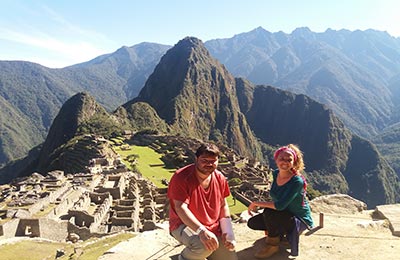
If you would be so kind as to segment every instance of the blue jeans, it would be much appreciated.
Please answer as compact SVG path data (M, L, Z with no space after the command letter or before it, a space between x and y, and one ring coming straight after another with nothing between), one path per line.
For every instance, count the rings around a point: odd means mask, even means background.
M213 260L236 260L238 259L237 255L235 251L230 251L224 246L222 242L221 237L218 237L219 242L219 246L217 250L213 251L207 250L201 241L199 236L188 227L183 224L170 233L171 235L185 246L184 250L181 252L180 259L189 260L202 260L206 259Z

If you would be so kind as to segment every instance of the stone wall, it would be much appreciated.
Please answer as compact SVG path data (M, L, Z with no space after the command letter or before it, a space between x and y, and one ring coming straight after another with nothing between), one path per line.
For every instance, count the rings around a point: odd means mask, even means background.
M70 210L69 209L68 214L71 219L73 216L73 224L74 224L80 227L85 227L89 228L90 226L94 221L94 216L90 214L86 211L74 210Z
M82 195L82 189L78 189L71 192L70 192L69 196L61 201L60 200L58 204L47 216L47 217L52 219L57 220L59 217L68 213L68 209L72 208Z
M109 197L104 199L103 203L98 206L93 216L94 218L94 222L92 223L91 224L89 228L91 232L97 232L99 231L99 227L102 221L106 216L111 208L112 202L113 201L111 196L109 193Z
M40 237L41 233L40 235L39 219L20 219L18 224L15 236L19 236L36 237Z
M85 210L89 208L91 201L89 194L89 192L84 192L86 193L83 193L77 201L76 201L71 209L74 210L78 211L81 210Z
M2 225L2 234L0 234L2 236L5 238L11 238L16 236L18 224L19 224L19 219L13 219L3 224Z
M95 188L95 192L99 193L103 193L108 192L110 193L113 199L121 199L123 195L123 192L126 186L126 181L124 176L122 175L118 175L114 176L112 175L108 175L99 186ZM105 187L105 185L103 185L107 182L114 182L114 183L113 187Z
M93 237L101 237L109 234L106 233L102 234L94 232L91 232L89 228L85 227L81 227L77 226L70 222L68 222L68 233L71 234L73 233L78 235L81 240L86 240Z
M42 238L49 239L55 241L65 241L68 235L68 221L56 221L52 219L44 218L40 218L39 221L40 233L40 237Z
M57 199L60 195L64 193L70 188L71 184L69 183L64 183L60 188L54 191L49 192L49 194L47 197L43 198L42 198L31 206L28 209L32 216L38 212L42 209L46 207L51 203L55 203Z

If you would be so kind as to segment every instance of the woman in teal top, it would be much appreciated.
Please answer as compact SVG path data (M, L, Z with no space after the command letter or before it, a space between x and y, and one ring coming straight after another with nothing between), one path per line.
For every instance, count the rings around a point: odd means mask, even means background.
M248 225L251 229L258 230L265 230L268 234L266 246L254 255L258 258L266 258L271 256L279 251L280 236L295 233L296 227L300 224L304 225L308 228L312 228L314 224L311 215L310 207L306 198L306 179L301 175L301 171L304 170L304 164L302 152L296 145L290 144L277 149L274 155L274 159L278 168L273 174L273 181L270 191L270 195L273 201L256 201L251 203L248 208L250 215L259 207L264 209L263 213L256 215L249 219Z

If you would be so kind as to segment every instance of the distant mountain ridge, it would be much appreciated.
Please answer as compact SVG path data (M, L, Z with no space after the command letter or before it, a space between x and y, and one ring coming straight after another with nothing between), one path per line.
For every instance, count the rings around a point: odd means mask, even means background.
M25 156L28 151L35 146L42 143L49 130L51 123L64 102L78 92L85 91L92 94L107 110L111 111L123 103L136 96L162 55L171 46L147 43L143 43L132 47L122 47L114 53L103 55L85 63L79 64L61 69L50 69L35 63L18 61L0 61L0 117L4 123L0 127L0 166L12 160Z
M388 33L371 30L361 31L335 30L328 30L323 33L315 33L306 28L298 28L289 35L281 32L271 33L260 27L252 31L236 35L232 38L226 39L211 40L205 43L211 54L223 63L233 75L246 78L256 84L268 84L297 93L305 94L324 104L328 105L344 122L352 131L365 137L371 137L392 123L392 117L398 94L393 92L388 85L392 78L400 75L400 39L392 37Z
M138 97L118 108L111 115L88 95L81 93L76 95L66 102L56 117L38 158L35 170L51 170L55 167L64 167L59 160L69 147L66 143L80 135L90 133L109 135L124 129L132 129L136 131L149 130L167 134L176 134L224 143L243 155L258 156L272 164L272 152L274 147L292 142L300 145L305 155L308 178L315 188L329 193L336 192L349 193L353 196L364 201L371 207L400 200L400 182L392 168L384 161L371 143L352 134L336 116L325 106L304 95L298 95L272 87L261 85L255 85L243 79L235 78L217 61L208 52L201 41L190 36L179 42L165 54L148 80Z

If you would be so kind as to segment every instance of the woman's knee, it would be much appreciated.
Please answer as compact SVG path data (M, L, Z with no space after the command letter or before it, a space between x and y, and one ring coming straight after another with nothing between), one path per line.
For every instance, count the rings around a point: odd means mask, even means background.
M265 230L266 228L264 220L262 214L258 214L252 217L247 221L247 225L250 229L257 230Z

